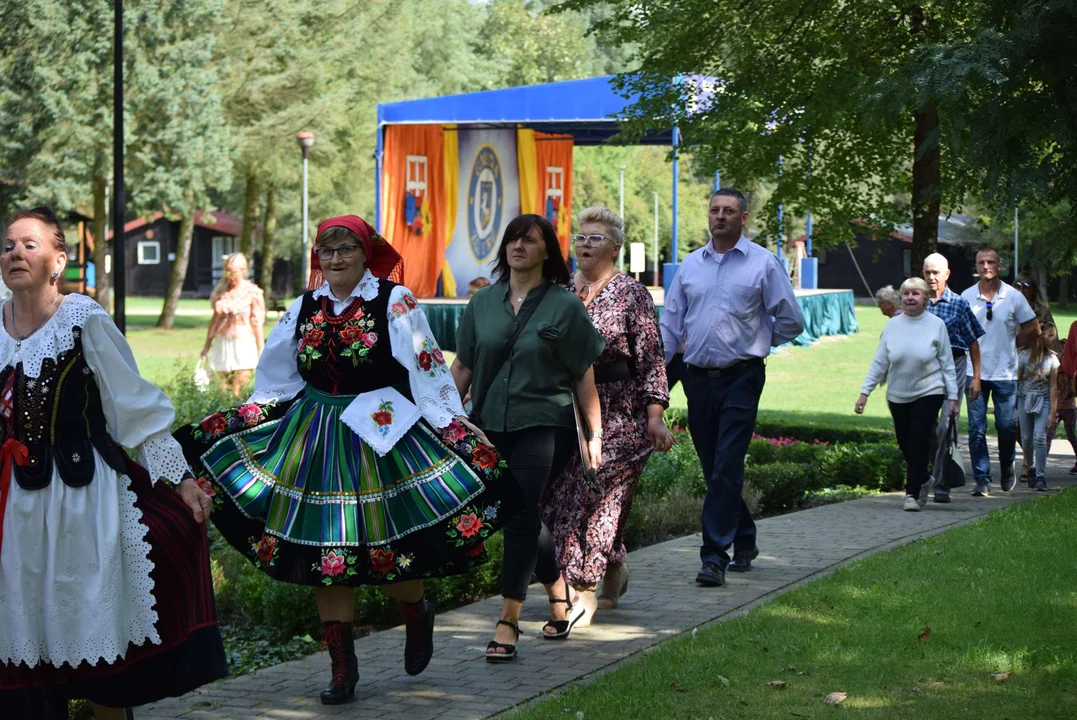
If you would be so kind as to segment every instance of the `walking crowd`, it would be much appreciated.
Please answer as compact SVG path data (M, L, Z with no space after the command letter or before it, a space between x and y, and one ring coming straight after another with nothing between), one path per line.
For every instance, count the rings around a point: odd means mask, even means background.
M1020 275L1013 287L1002 280L1000 256L994 248L982 248L975 257L979 282L958 295L947 286L950 273L947 259L939 253L928 255L923 264L924 279L912 276L900 286L900 308L896 307L892 287L882 288L875 297L882 312L889 317L854 411L862 414L870 393L884 381L897 438L908 467L904 510L918 512L934 489L934 503L950 503L952 489L966 484L957 441L957 427L962 399L968 398L968 442L971 458L974 497L987 497L992 490L991 459L986 439L988 402L992 402L998 440L999 488L1007 493L1017 485L1016 450L1019 442L1023 453L1021 477L1031 489L1046 490L1046 457L1059 421L1064 424L1068 440L1077 456L1075 393L1077 386L1077 323L1070 327L1069 341L1062 345L1050 308L1031 274Z
M414 295L406 288L402 257L364 219L350 214L321 222L311 254L309 285L263 342L264 299L246 277L246 258L232 255L212 299L214 314L202 353L229 388L242 389L256 363L250 399L169 434L175 414L165 394L140 376L129 345L101 307L86 297L60 292L66 256L62 226L47 207L21 212L8 223L0 265L13 297L4 303L0 351L0 696L7 718L66 718L69 699L87 698L99 720L133 717L133 706L188 692L228 672L213 601L205 520L257 568L279 582L312 586L331 671L320 702L333 705L352 699L362 670L354 646L355 587L374 584L396 601L406 630L402 664L408 674L421 674L433 656L435 610L424 594L424 580L463 573L486 560L484 541L503 530L502 606L484 656L488 663L510 663L518 659L519 617L533 576L543 585L550 610L542 638L558 642L615 608L631 583L624 538L634 492L650 453L668 451L676 441L663 421L671 380L685 383L691 436L706 482L698 585L723 586L727 572L748 572L759 553L753 516L742 498L745 461L772 348L797 338L805 323L779 258L746 238L747 200L732 188L715 191L709 203L710 242L684 259L666 297L661 323L647 288L614 268L625 239L623 219L605 207L586 208L573 241L579 270L570 272L553 226L540 215L522 215L509 222L496 254L493 284L475 287L458 327L456 358L448 364ZM1018 411L1030 481L1042 485L1044 449L1067 397L1067 436L1074 442L1073 378L1077 347L1067 342L1061 383L1050 332L1022 293L998 279L998 254L984 250L977 258L981 282L960 296L947 289L945 258L929 257L924 275L903 283L855 411L884 379L898 440L909 466L905 509L918 509L933 486L936 502L948 502L947 478L939 476L966 384L976 493L987 494L991 479L984 436L987 398L994 398L1004 491L1013 487Z

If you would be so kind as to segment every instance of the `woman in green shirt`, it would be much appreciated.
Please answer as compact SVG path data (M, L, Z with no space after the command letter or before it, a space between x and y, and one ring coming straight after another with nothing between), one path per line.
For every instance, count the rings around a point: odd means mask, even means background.
M572 395L575 390L586 427L601 429L601 411L591 366L606 345L579 299L559 285L567 284L570 275L553 226L543 217L529 214L517 217L507 226L493 270L498 282L477 292L463 313L457 335L457 357L450 368L462 396L471 388L474 419L508 463L525 499L522 509L505 525L502 576L503 606L493 639L487 647L487 662L515 660L520 611L533 573L545 586L551 605L551 619L542 630L546 639L565 639L585 611L561 575L549 530L541 523L539 506L547 484L561 473L576 442ZM601 430L590 435L587 448L596 468L601 462ZM523 324L512 347L507 347L522 320Z

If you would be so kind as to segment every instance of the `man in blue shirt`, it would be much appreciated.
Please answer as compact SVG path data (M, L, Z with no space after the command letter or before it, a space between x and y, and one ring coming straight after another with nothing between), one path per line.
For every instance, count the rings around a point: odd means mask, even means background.
M974 402L979 396L981 383L979 338L984 335L985 331L974 315L968 302L948 288L947 281L950 275L947 258L937 252L924 258L923 273L929 287L930 295L927 309L946 323L954 361L958 392L958 415L952 419L955 423L959 420L961 403L968 383L969 403ZM932 472L935 490L934 501L940 503L950 503L950 489L944 485L943 472L948 444L947 433L951 419L949 413L941 413L933 442L934 467ZM972 366L971 378L967 376L967 365L970 361ZM929 488L925 484L921 496L925 498ZM961 453L955 449L959 463Z
M712 194L709 210L710 243L684 258L666 296L661 327L667 364L671 362L683 338L685 370L682 380L688 400L688 425L708 486L702 513L703 544L701 551L702 568L695 581L706 586L724 586L726 570L744 572L758 554L755 523L742 498L745 456L754 428L759 400L765 381L765 360L771 348L793 340L803 331L803 317L783 265L775 255L742 235L748 216L746 199L737 189L725 188ZM727 552L733 546L732 564Z

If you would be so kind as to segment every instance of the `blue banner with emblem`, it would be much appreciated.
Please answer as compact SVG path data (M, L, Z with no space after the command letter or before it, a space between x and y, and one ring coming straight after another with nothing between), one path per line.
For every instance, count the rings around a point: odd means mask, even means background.
M454 235L445 252L445 258L457 282L458 294L466 295L469 282L481 276L493 281L491 263L495 259L504 229L519 213L519 183L515 129L470 130L460 129L458 133L459 195Z

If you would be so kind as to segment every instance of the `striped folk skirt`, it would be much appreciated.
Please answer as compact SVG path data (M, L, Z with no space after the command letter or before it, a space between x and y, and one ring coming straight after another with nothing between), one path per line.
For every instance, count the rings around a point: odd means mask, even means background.
M420 419L385 456L380 456L339 419L354 396L329 396L310 387L292 402L279 405L245 405L218 413L176 433L204 490L213 497L212 521L225 539L267 575L281 581L316 586L376 585L463 573L486 559L483 541L500 528L517 502L518 490L500 456L456 422L439 431Z

